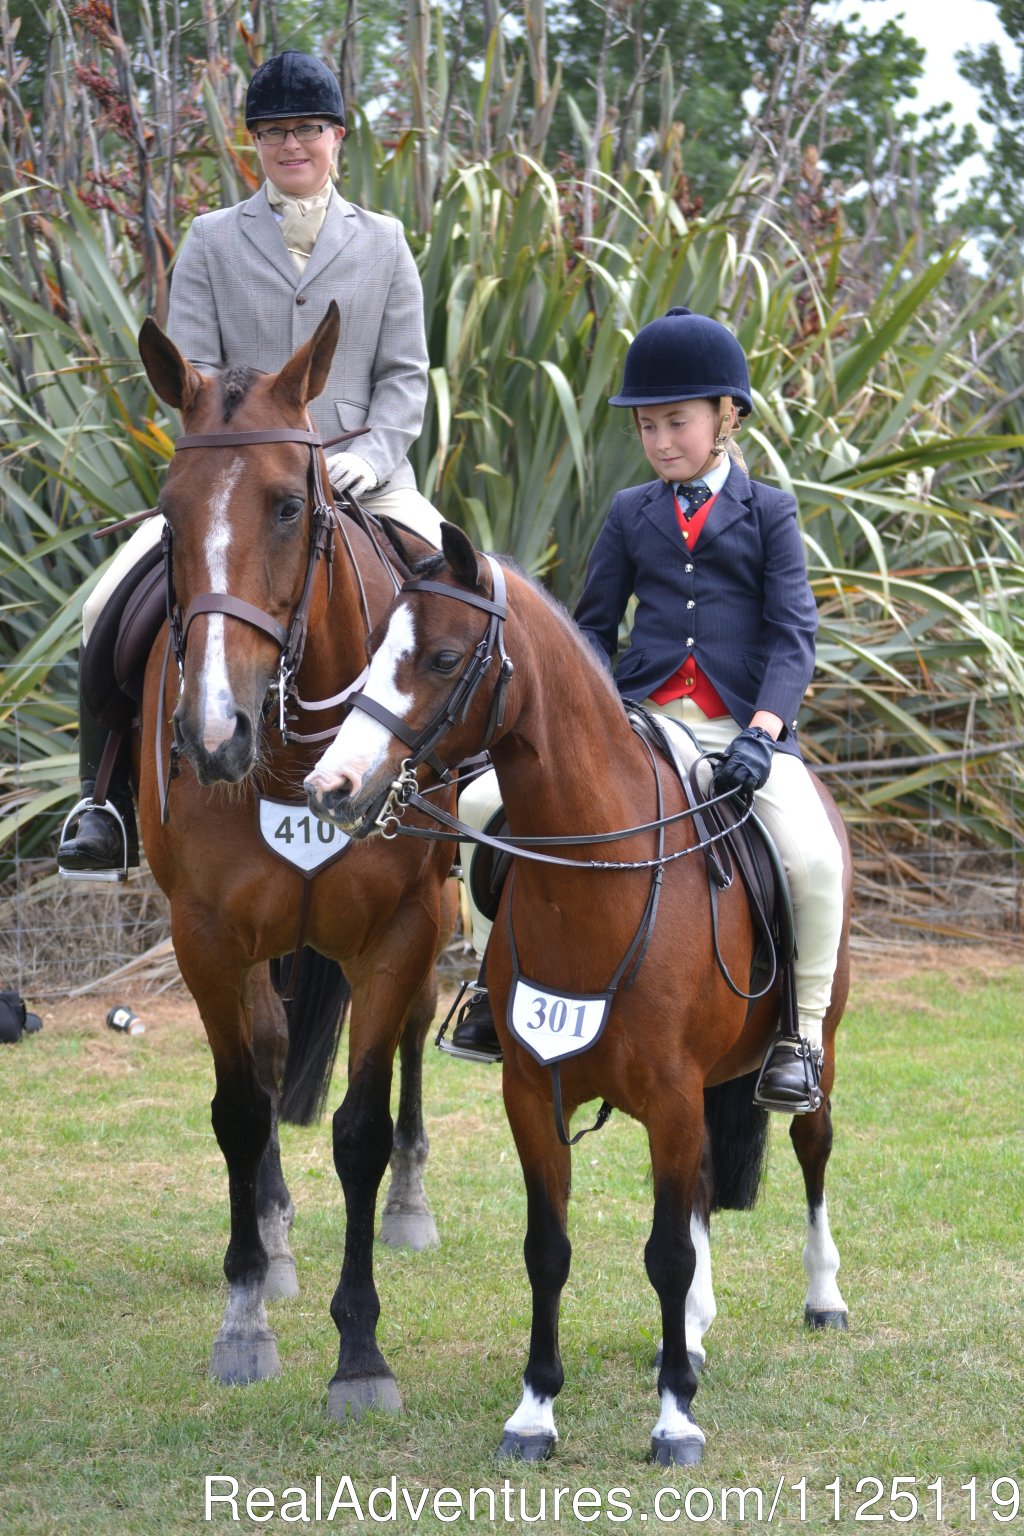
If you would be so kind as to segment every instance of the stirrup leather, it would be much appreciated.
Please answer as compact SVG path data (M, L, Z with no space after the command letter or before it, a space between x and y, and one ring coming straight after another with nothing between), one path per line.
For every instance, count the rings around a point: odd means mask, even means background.
M63 822L60 837L60 846L65 842L69 827L75 819L90 810L111 816L120 831L121 841L121 866L102 870L67 870L60 865L58 856L58 872L61 879L72 881L87 881L122 882L127 880L128 868L128 836L123 817L110 799L100 805L87 795L74 805Z

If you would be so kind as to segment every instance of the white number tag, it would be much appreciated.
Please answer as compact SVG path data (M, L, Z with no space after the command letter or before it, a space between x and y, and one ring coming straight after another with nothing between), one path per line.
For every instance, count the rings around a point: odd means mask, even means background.
M517 977L509 997L508 1022L511 1031L540 1062L548 1063L576 1055L592 1046L603 1030L611 1000L611 994L566 994L550 991L522 977Z
M351 839L340 830L313 815L304 804L282 802L260 797L258 803L260 833L266 846L276 855L309 876L344 852Z

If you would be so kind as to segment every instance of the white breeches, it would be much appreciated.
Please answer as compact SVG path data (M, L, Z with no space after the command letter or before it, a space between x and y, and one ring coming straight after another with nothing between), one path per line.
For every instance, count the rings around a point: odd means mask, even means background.
M842 849L803 762L791 753L775 752L769 781L755 796L755 810L777 845L788 878L794 913L798 954L794 967L800 1030L812 1046L821 1045L823 1017L830 1001L843 921ZM722 751L739 729L731 718L709 721L691 701L676 701L661 710L647 701L647 707L670 718L683 719L705 751ZM491 771L478 777L459 797L459 817L477 830L482 829L501 803L496 775ZM479 956L483 954L492 924L476 909L470 894L473 946ZM467 874L474 846L466 841L460 845L462 865Z
M164 521L161 516L155 515L139 526L118 550L83 606L83 645L87 644L98 616L117 587L144 555L161 539ZM378 516L383 514L404 525L436 547L440 547L441 516L414 486L386 489L366 499L367 510Z

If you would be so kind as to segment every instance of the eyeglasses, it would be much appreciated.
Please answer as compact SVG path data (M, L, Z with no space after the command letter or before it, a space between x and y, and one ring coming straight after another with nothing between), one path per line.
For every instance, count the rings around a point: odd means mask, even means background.
M293 135L298 142L310 142L320 138L333 125L324 123L302 123L294 128L285 128L276 125L267 128L254 130L254 136L259 142L274 145L279 145L284 143L289 134Z

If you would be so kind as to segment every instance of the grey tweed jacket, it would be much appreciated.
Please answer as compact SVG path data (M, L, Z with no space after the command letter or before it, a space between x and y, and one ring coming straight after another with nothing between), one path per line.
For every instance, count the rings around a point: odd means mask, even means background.
M399 221L346 203L335 191L306 269L300 275L286 246L263 188L244 203L196 217L182 246L173 271L168 330L179 349L198 367L249 366L267 372L277 371L319 325L333 297L341 310L341 333L328 384L309 408L316 427L326 439L345 429L366 425L373 429L350 446L376 470L381 490L416 484L406 453L421 431L427 391L427 359L421 282Z

